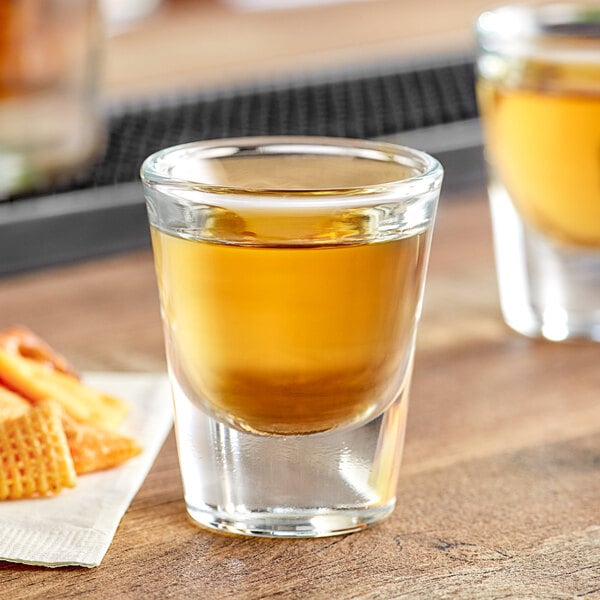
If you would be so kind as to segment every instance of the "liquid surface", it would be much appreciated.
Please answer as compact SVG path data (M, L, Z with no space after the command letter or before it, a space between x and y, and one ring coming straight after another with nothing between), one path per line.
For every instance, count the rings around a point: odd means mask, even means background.
M600 247L600 64L573 65L512 58L517 64L498 63L495 74L492 69L484 73L478 84L478 93L484 125L488 158L496 176L506 188L523 219L536 229L554 239L571 245Z
M277 152L275 147L272 154L247 154L206 159L195 149L182 149L177 159L168 169L168 174L174 177L207 185L249 190L300 190L315 193L322 191L340 189L356 189L399 181L417 175L417 169L392 161L386 152L377 152L378 159L374 159L351 155L313 154L283 154L284 150Z
M399 393L410 359L427 248L425 233L372 244L283 247L241 246L179 237L153 228L152 236L171 367L190 398L222 418L247 430L268 434L299 434L327 430L357 421L386 407Z

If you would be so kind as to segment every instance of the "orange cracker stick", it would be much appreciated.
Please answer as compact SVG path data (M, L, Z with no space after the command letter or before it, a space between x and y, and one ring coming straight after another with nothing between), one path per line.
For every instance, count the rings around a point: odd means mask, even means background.
M65 487L75 487L76 475L61 420L61 408L53 402L43 402L23 416L0 423L0 500L25 498L35 496L45 496L59 493Z
M79 423L67 415L63 413L63 425L76 473L82 474L105 469L117 466L137 455L142 451L141 447L132 439L119 434L99 429L83 423Z
M30 330L22 326L13 326L1 331L0 332L0 347L12 353L41 362L46 363L54 368L52 369L78 377L66 359Z
M68 415L77 420L99 427L112 430L116 429L128 411L127 403L86 386L71 376L54 370L47 365L9 352L0 348L0 382L34 403L47 399L52 399L59 403Z
M31 410L32 405L25 399L1 385L0 386L0 422L10 419L16 418Z

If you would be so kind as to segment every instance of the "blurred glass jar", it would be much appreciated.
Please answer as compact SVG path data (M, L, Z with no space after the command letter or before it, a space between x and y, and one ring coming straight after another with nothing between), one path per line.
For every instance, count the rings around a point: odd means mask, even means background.
M97 0L0 0L0 199L47 185L58 179L75 174L94 159L103 147L104 135L98 92L100 59L103 36L102 20Z

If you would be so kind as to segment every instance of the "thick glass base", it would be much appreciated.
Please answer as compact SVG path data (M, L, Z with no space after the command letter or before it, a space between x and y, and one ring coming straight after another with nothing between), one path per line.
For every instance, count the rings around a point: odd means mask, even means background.
M338 508L335 512L324 511L318 514L314 511L298 512L266 512L254 511L250 513L231 514L220 510L216 507L205 506L200 508L187 505L187 511L193 522L199 526L225 533L259 537L282 538L309 538L333 536L347 534L362 530L369 526L377 523L389 515L394 509L395 501L391 501L388 505L359 510L346 510Z
M523 223L504 187L496 182L491 182L489 190L501 307L506 323L516 331L530 337L539 337L554 341L577 339L600 341L600 249L570 246L551 239Z
M218 421L188 399L176 380L172 376L179 458L188 513L196 524L221 532L257 536L300 538L338 535L358 531L385 518L393 510L406 421L407 395L403 391L384 413L364 424L343 430L306 435L274 436L257 435L237 429Z

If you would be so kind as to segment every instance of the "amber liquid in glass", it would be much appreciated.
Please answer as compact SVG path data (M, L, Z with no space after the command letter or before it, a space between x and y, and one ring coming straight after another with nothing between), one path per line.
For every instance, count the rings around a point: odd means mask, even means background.
M415 324L423 258L423 234L396 240L370 244L291 247L238 246L181 238L154 230L153 236L164 315L169 327L168 334L180 373L195 398L243 428L261 433L296 434L328 430L372 414L395 399Z
M397 398L409 370L427 247L427 228L380 231L386 209L314 209L282 210L260 207L261 197L255 198L259 209L248 213L211 207L206 208L207 216L195 230L184 227L167 231L151 228L171 369L188 397L218 418L243 429L260 434L287 435L321 432L362 422L384 410ZM350 187L360 181L372 184L406 175L406 168L381 162L324 156L320 157L228 160L211 166L213 176L221 183L242 179L249 187L267 182L299 188L313 183L315 190L304 193L302 201L325 203L320 190L333 180Z
M483 119L488 157L496 176L503 184L525 222L545 235L559 242L577 246L600 247L600 64L580 64L534 59L512 59L517 64L497 63L497 72L482 73L478 86L478 95Z

